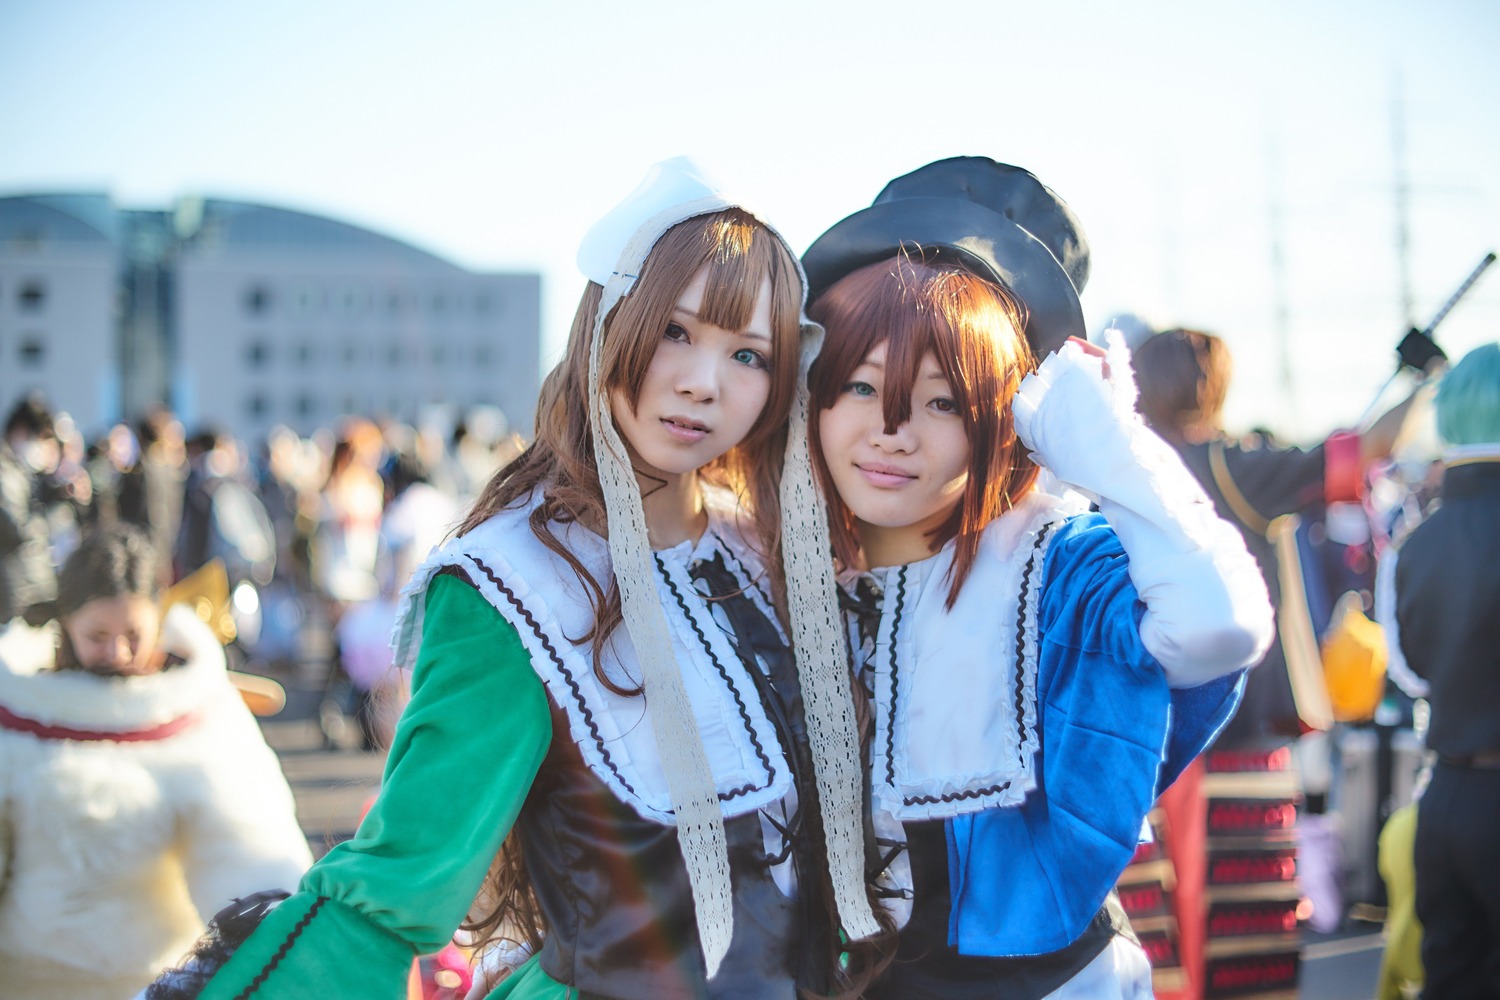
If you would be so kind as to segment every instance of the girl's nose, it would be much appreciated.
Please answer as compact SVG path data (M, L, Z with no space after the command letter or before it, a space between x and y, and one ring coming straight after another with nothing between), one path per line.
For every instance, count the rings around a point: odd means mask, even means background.
M677 388L680 393L700 401L709 401L716 398L720 373L718 361L713 352L706 350L693 350L690 357L685 359L678 373Z
M876 427L872 436L872 444L879 449L895 453L908 453L913 450L916 444L916 439L909 421L898 425L889 433L883 423Z

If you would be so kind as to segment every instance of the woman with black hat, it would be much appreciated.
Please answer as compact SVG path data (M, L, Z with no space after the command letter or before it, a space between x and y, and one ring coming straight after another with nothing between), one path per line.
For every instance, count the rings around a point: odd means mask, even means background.
M1133 392L1123 354L1106 359L1075 341L1084 331L1077 291L1087 275L1087 252L1078 222L1058 197L1024 170L977 157L938 161L892 182L871 207L835 225L804 256L815 299L809 314L827 328L827 343L810 376L812 449L831 499L833 546L842 564L857 671L873 711L866 747L879 888L903 928L896 958L874 995L889 997L1129 997L1150 995L1150 968L1110 890L1133 853L1154 798L1234 711L1244 666L1257 660L1270 636L1270 611L1257 568L1234 529L1216 518L1190 474L1133 414ZM1061 496L1036 487L1043 465Z

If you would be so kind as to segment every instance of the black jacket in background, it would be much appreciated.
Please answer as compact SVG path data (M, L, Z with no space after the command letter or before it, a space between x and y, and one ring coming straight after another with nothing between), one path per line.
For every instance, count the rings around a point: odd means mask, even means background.
M1430 683L1431 721L1426 743L1440 754L1457 757L1500 750L1500 460L1452 466L1445 471L1441 507L1410 534L1401 548L1396 568L1396 611L1402 650L1411 668Z
M4 441L0 441L0 626L32 609L43 609L49 613L57 592L56 571L51 557L49 529L44 508L37 495L35 475Z

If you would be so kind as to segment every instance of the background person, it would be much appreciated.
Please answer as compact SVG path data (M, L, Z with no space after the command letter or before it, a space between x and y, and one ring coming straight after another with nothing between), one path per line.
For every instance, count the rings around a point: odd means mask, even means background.
M254 719L226 675L223 649L186 605L162 613L157 604L157 554L147 537L131 526L103 526L85 538L61 569L57 621L36 629L16 620L0 633L0 953L0 979L10 1000L119 1000L132 994L188 949L212 916L236 897L270 886L292 887L312 860L288 786Z
M1500 829L1500 599L1500 343L1475 348L1441 379L1435 399L1438 434L1446 444L1441 504L1401 545L1395 566L1396 618L1400 645L1409 667L1428 683L1431 714L1426 746L1437 754L1430 784L1416 805L1416 913L1422 924L1421 955L1426 977L1424 997L1500 997Z
M37 625L51 617L56 591L56 572L51 552L50 529L44 491L44 477L56 467L61 456L51 412L38 400L30 397L18 403L8 416L0 440L0 624L20 616Z
M1262 435L1236 439L1222 429L1222 411L1232 378L1231 353L1223 340L1208 332L1178 328L1144 338L1131 357L1139 389L1138 408L1148 425L1170 444L1205 489L1220 516L1237 527L1260 567L1278 619L1278 633L1262 661L1248 676L1244 701L1212 747L1163 800L1170 829L1168 841L1175 866L1180 951L1189 982L1179 997L1201 996L1213 974L1204 957L1210 933L1203 898L1207 877L1206 836L1239 836L1265 852L1291 858L1314 843L1332 843L1331 830L1299 841L1291 828L1299 792L1291 751L1305 724L1325 729L1333 718L1301 703L1294 689L1293 672L1321 692L1325 683L1313 636L1311 660L1286 647L1298 634L1289 630L1287 606L1282 586L1283 570L1270 526L1283 514L1320 514L1329 504L1359 500L1366 467L1390 455L1416 398L1415 390L1362 431L1338 430L1310 449L1281 445ZM1305 863L1295 877L1288 869L1268 865L1264 904L1223 905L1225 927L1237 920L1269 920L1263 915L1280 905L1281 934L1260 935L1266 946L1225 961L1240 967L1233 973L1265 989L1295 987L1301 946L1295 942L1298 878L1307 879L1316 871L1333 871L1334 861L1318 866ZM1243 780L1239 772L1280 772L1285 795L1265 801L1267 824L1225 827L1214 816L1233 817L1232 808L1214 814L1200 788L1206 771L1219 786ZM1323 926L1335 927L1343 914L1325 911L1340 904L1330 884L1315 893L1324 911L1314 915ZM1308 791L1327 792L1327 781L1308 778ZM1425 359L1434 366L1442 361L1439 351ZM1314 754L1308 763L1323 764L1327 758Z

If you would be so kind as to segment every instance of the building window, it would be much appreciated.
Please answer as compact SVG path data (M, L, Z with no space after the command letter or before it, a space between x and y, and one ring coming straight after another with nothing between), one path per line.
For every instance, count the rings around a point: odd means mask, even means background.
M397 368L401 366L403 357L403 352L401 344L397 341L393 341L388 345L387 352L387 360L390 367Z
M17 352L19 364L23 367L38 368L45 364L46 354L46 347L45 340L39 335L30 335L22 338L18 345Z
M271 347L265 340L257 337L249 341L246 346L246 363L253 368L263 368L269 363L271 356Z
M245 400L245 411L250 418L255 419L263 417L269 411L269 404L264 394L256 392Z
M296 294L296 304L300 313L308 314L322 307L324 297L321 289L317 288L310 284L303 284L298 287Z
M474 361L477 368L489 368L493 361L493 352L489 344L481 343L476 346L474 350Z
M357 362L359 353L357 344L354 340L349 340L344 342L342 353L342 357L345 364L352 365Z
M312 394L304 392L298 395L295 402L295 411L299 417L306 418L313 416L317 410L316 401Z
M392 290L387 293L385 300L386 309L388 313L393 315L397 313L401 310L402 302L401 295L398 291Z
M296 358L299 364L305 365L312 363L316 355L315 345L311 340L300 342L296 350Z
M264 315L269 310L271 302L271 292L266 286L258 284L251 287L246 293L244 301L244 306L247 313L254 316Z
M20 311L26 313L37 313L43 309L46 299L46 288L44 283L35 279L26 281L20 286L17 298Z
M445 345L441 342L436 342L431 345L430 353L432 362L434 366L439 366L443 365L446 359L446 352Z

